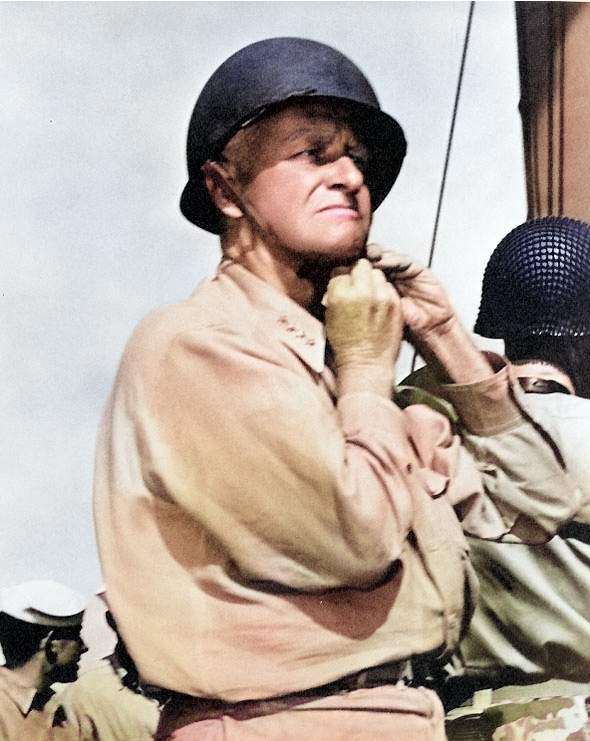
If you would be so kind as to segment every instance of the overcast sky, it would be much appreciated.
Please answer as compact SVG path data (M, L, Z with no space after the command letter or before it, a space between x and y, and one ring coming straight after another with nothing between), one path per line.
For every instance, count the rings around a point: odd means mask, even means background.
M181 216L177 202L185 181L184 139L194 102L206 79L225 58L244 45L271 36L302 36L334 45L359 65L373 84L384 109L399 120L410 144L396 187L377 212L371 238L427 261L431 241L469 6L469 2L0 2L0 236L0 395L0 587L33 578L54 578L90 594L101 586L92 522L91 497L94 444L99 418L125 343L140 317L160 305L187 296L201 279L213 272L219 259L217 239L191 225ZM483 269L493 248L506 232L526 218L513 2L477 2L433 268L445 283L466 325L471 329L476 316ZM406 354L399 372L406 375L410 354Z

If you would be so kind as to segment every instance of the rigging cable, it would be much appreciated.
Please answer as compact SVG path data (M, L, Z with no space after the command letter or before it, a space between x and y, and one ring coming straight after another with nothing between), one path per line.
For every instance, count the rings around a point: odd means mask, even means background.
M428 261L428 269L432 266L440 216L451 152L457 115L468 48L475 5L475 0L471 0L468 15L464 40L460 68L457 83L453 110L445 158L434 225ZM411 372L414 372L417 355L417 351L414 351L411 368Z

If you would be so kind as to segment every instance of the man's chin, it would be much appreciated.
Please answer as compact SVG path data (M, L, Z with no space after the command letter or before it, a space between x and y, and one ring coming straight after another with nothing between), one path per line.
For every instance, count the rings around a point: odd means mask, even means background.
M338 267L352 265L362 258L366 256L366 241L362 241L349 247L343 247L337 250L323 252L319 251L309 256L303 264L302 269L305 270L307 265L313 265L317 269L331 269Z
M337 256L333 256L332 263L335 267L351 265L360 259L366 257L367 249L368 235L363 232L362 236L360 235L350 243L342 245L337 252Z

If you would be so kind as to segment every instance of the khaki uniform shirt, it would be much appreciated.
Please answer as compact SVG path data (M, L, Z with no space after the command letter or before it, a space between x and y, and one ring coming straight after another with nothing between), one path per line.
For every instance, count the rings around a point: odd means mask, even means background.
M13 741L22 737L24 721L29 711L36 692L35 688L24 687L16 681L12 672L4 667L0 667L0 741Z
M40 711L31 709L36 693L36 689L20 684L13 673L4 667L0 667L0 741L78 741L78 737L66 729L53 726L54 720L53 713L44 709Z
M79 677L77 681L64 686L61 692L55 695L45 709L60 719L73 737L82 741L148 741L152 739L158 725L159 711L156 703L124 686L109 659L104 659Z
M548 446L510 400L506 370L471 388L456 387L456 404L471 425L484 463L476 465L451 433L447 419L421 404L403 411L391 401L371 393L348 394L335 401L332 376L324 364L324 326L301 307L241 267L229 261L188 300L157 311L140 324L126 348L100 427L96 458L94 506L99 553L110 608L145 681L192 695L235 701L278 695L320 685L361 669L427 652L454 648L471 609L476 589L465 539L452 506L460 503L468 528L486 537L540 537L579 510L582 500ZM494 494L499 481L502 498L493 506L485 490Z

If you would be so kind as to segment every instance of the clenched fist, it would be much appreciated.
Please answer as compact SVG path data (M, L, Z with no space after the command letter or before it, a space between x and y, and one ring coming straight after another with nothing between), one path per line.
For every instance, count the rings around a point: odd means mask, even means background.
M326 333L333 351L340 394L357 390L373 391L389 396L393 382L396 362L402 340L403 324L399 295L393 286L387 282L382 270L373 267L367 259L360 259L348 273L335 276L329 282L325 299L326 309Z

